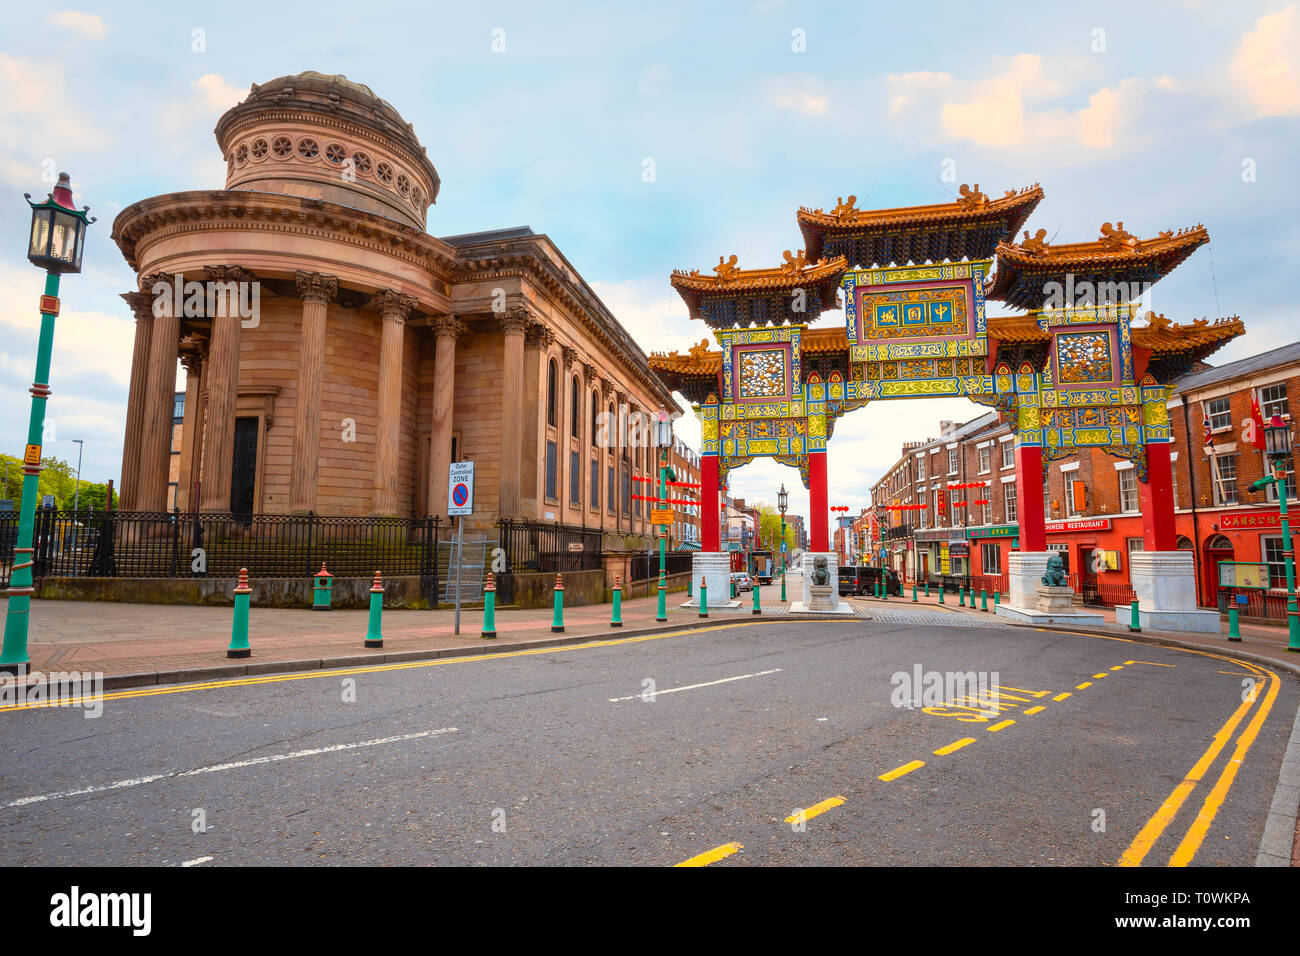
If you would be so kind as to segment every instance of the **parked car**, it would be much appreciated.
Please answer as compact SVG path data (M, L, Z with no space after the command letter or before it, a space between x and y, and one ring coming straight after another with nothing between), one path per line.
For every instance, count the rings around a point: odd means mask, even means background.
M733 572L731 575L731 581L737 593L745 591L751 591L753 586L750 576L745 572Z
M871 569L864 566L848 565L838 567L838 593L842 596L847 594L852 595L862 595L868 588L868 573Z

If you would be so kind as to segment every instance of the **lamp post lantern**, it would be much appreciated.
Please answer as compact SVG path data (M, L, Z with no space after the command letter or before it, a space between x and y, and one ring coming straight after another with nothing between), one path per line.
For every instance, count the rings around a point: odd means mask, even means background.
M782 584L781 599L784 603L787 599L786 594L786 529L785 516L788 506L788 495L783 483L778 493L778 509L781 515L781 578Z
M28 258L32 264L47 271L45 290L39 301L41 321L27 441L23 462L23 479L19 525L8 597L3 645L0 649L0 672L21 675L30 669L30 661L27 646L30 600L33 593L33 532L40 471L45 407L50 394L49 377L55 320L59 312L59 284L61 275L80 273L87 227L96 220L87 215L89 206L79 211L74 208L70 180L68 173L60 173L56 187L43 203L35 203L26 195L31 212Z
M1266 455L1272 460L1273 474L1254 482L1252 489L1260 490L1271 484L1275 487L1278 496L1287 597L1288 651L1300 652L1300 609L1297 605L1295 563L1295 555L1288 514L1287 464L1292 454L1292 438L1290 428L1279 414L1273 414L1265 428Z

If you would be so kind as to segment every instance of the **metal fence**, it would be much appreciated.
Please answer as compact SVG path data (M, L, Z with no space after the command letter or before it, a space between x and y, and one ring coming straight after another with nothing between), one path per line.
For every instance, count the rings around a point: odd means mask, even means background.
M652 551L640 551L632 554L629 569L629 583L658 578L660 565L658 550ZM668 551L665 557L665 566L668 576L692 570L692 552Z
M379 570L388 576L418 576L427 579L429 595L437 594L439 577L445 575L449 553L438 541L451 536L438 518L357 517L306 515L209 515L174 512L81 512L48 510L37 512L33 532L33 577L113 577L142 578L233 577L245 566L255 578L310 577L324 564L336 578L365 578ZM8 586L17 534L18 515L0 515L0 586Z
M561 525L515 518L502 518L497 522L502 553L496 580L498 603L508 604L514 601L514 575L528 573L562 573L601 569L603 532L598 529Z
M1226 615L1231 603L1236 602L1239 615L1283 623L1287 622L1287 595L1285 591L1276 589L1267 591L1220 588L1217 593L1218 610ZM1246 598L1244 603L1239 600L1242 596Z

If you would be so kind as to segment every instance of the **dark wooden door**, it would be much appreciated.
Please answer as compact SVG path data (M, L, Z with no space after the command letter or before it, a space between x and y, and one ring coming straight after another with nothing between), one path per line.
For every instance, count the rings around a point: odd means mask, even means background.
M231 513L236 514L250 514L254 511L259 418L253 417L236 418L232 467L231 490Z

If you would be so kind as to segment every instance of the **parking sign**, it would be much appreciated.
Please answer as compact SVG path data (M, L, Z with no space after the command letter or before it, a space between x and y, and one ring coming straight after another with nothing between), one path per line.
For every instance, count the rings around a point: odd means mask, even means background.
M473 509L474 463L470 461L452 462L449 467L448 498L448 515L453 516L472 515Z

